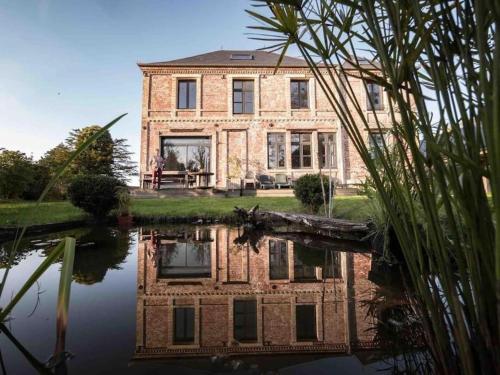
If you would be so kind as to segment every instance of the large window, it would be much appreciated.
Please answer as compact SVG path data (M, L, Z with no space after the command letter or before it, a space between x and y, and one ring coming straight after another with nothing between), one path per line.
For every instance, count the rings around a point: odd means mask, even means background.
M194 307L178 307L174 309L174 343L179 344L188 344L194 342Z
M370 132L368 138L368 147L370 154L370 155L373 159L377 157L376 145L377 146L382 150L384 149L384 139L385 135L383 133L377 132Z
M177 109L196 109L196 80L178 80L177 101Z
M324 263L322 256L321 261L314 257L319 253L316 250L306 247L299 243L295 242L293 256L294 254L294 281L312 281L317 280L316 267Z
M296 169L301 168L311 168L311 133L292 133L291 138L292 168Z
M314 305L296 305L296 329L297 341L313 340L317 340L316 325L316 310Z
M367 84L368 97L367 95L367 109L370 110L382 110L383 108L382 97L382 90L381 86L376 84L372 82L371 82Z
M288 266L288 259L287 242L282 240L269 240L270 272L270 280L289 279Z
M308 81L304 80L291 80L291 108L296 109L309 108L308 99Z
M269 133L268 136L268 168L271 169L285 168L285 133Z
M165 244L160 247L159 268L159 277L166 278L207 278L211 276L211 246L210 242L195 243L187 242L181 242Z
M235 300L233 308L234 312L234 338L239 341L253 341L257 340L257 331L256 300Z
M165 169L168 171L185 171L187 170L195 172L202 169L206 171L210 170L210 137L164 137L162 140L162 154L165 159Z
M254 80L233 80L233 113L235 114L254 113Z
M320 168L336 168L337 166L336 138L336 133L319 133L318 136L319 158L319 164Z

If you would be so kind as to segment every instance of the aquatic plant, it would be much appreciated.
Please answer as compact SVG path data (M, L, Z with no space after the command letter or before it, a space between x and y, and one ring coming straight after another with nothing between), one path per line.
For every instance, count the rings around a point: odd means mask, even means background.
M265 7L262 12L247 10L260 24L250 27L258 32L255 38L272 43L271 48L282 52L280 61L291 45L296 46L308 64L317 84L326 96L341 125L365 163L401 248L411 281L415 301L437 373L499 373L500 365L497 295L500 291L500 61L499 43L500 8L498 2L487 0L436 1L338 0L256 0L255 5ZM370 94L375 86L381 88L377 104ZM383 166L384 179L376 166L375 159ZM382 118L387 116L392 121L389 130ZM375 110L381 99L384 104L383 111ZM488 185L491 189L492 210L489 203ZM385 134L375 142L376 134ZM389 144L395 145L391 156Z

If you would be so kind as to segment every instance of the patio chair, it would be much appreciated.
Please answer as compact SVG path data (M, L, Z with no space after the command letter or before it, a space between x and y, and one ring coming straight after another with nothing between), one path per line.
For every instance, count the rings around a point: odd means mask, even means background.
M243 186L245 190L249 184L250 185L251 185L253 189L256 189L257 187L257 181L253 172L248 172L243 180Z
M276 174L275 177L275 184L277 187L279 189L283 187L284 188L289 188L291 187L291 183L287 175L283 174Z
M275 185L273 177L269 175L259 175L257 179L258 179L260 189L275 188Z

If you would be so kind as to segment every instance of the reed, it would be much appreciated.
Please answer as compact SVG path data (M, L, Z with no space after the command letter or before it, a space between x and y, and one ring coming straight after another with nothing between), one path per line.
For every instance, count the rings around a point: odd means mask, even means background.
M413 289L414 307L420 316L436 373L499 373L499 335L497 297L500 293L500 163L500 53L497 48L500 43L500 6L498 2L487 0L457 0L453 1L343 0L256 0L254 5L265 7L247 11L259 24L250 27L257 33L251 36L272 44L269 48L285 53L294 44L307 62L316 81L328 99L342 129L349 137L363 160L380 197L380 201L401 247ZM385 114L392 120L389 129L380 119L381 113L367 108L364 97L356 96L356 85L360 85L367 94L369 82L380 85L384 90ZM389 137L369 151L368 139L374 131L387 133ZM493 209L489 206L484 180L490 183ZM372 109L374 103L367 95Z

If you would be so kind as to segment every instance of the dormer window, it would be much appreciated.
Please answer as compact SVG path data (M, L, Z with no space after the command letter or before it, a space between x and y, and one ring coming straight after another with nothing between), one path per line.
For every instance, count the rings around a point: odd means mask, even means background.
M254 55L246 53L234 53L236 54L231 54L230 57L231 60L254 60Z

